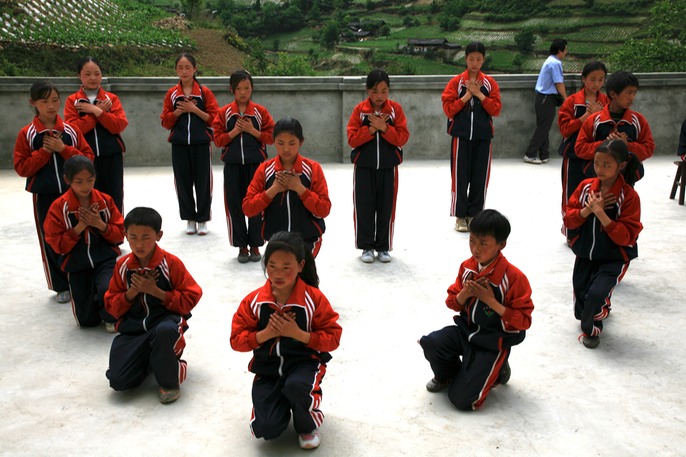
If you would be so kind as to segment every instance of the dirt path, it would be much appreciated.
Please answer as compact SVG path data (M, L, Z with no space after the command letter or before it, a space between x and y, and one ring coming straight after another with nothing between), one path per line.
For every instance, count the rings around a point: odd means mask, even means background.
M241 52L229 45L223 38L224 31L213 29L192 29L185 32L197 43L198 50L194 53L201 71L204 69L206 74L210 72L219 76L229 76L233 71L243 68L243 60L246 56Z

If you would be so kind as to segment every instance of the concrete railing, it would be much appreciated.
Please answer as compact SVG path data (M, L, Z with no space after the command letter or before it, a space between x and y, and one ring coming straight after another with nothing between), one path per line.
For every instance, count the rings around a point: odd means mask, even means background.
M346 126L354 106L365 98L364 77L254 77L253 100L267 107L275 120L288 116L298 118L302 123L306 140L301 150L301 154L322 162L348 162L350 149L347 144ZM166 140L168 132L160 126L160 117L165 91L177 82L177 78L132 78L112 77L103 79L103 88L119 95L130 123L123 135L127 148L125 166L170 165L170 147ZM442 111L440 96L450 76L391 76L391 97L402 105L405 111L411 136L405 150L405 159L447 159L449 155L449 137L446 133L446 119ZM646 116L651 127L657 147L656 154L675 154L680 126L686 115L686 73L651 73L639 75L640 87L633 108ZM495 119L495 137L493 141L494 157L522 157L535 125L533 104L536 75L495 75L500 86L503 105L502 114ZM33 113L28 101L30 85L39 78L0 77L0 102L4 119L0 126L0 168L11 168L14 145L18 131L32 119ZM199 80L214 92L221 107L233 99L228 90L228 77L206 77ZM59 87L63 103L67 96L78 89L79 81L75 78L48 78ZM565 84L570 94L581 89L580 76L566 75ZM554 124L550 134L551 154L555 154L561 138ZM218 152L214 160L219 163ZM271 146L270 157L275 152Z

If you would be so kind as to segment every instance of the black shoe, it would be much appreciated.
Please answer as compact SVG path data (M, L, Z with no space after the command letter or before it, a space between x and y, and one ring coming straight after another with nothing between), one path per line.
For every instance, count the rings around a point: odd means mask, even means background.
M434 393L439 392L446 389L448 387L449 383L450 382L444 381L438 381L434 376L426 385L427 392L428 391Z
M582 338L582 342L585 347L591 349L596 348L599 344L599 336L589 336L583 335Z
M249 260L252 262L258 262L260 261L262 257L258 247L253 247L250 249L249 256Z
M241 263L247 263L250 259L249 251L248 251L247 247L242 247L240 248L239 249L239 253L237 257L238 262Z
M508 361L507 360L505 364L502 368L499 375L497 380L497 384L503 384L501 385L507 384L510 378L511 374L511 369Z

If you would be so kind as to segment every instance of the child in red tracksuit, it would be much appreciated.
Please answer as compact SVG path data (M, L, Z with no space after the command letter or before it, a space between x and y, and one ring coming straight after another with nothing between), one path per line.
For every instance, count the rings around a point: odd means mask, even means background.
M386 263L391 261L390 251L393 247L394 222L398 187L398 166L403 160L403 147L409 139L406 117L400 104L389 99L390 81L387 72L376 69L367 76L366 85L368 98L354 108L349 120L347 128L348 143L352 147L351 160L354 165L353 201L354 209L355 244L357 248L362 250L361 260L366 263L373 263L375 249L381 262Z
M213 123L215 146L223 148L221 157L224 163L224 193L227 222L230 244L239 248L238 262L243 263L250 261L257 262L262 258L259 249L264 243L261 235L262 221L262 213L249 218L246 225L246 218L242 210L242 201L246 196L248 187L259 165L267 159L266 145L273 143L274 121L266 108L253 102L251 98L253 83L250 73L244 70L238 70L231 75L229 83L231 91L234 95L234 101L220 109Z
M607 79L605 86L610 102L602 110L591 116L584 122L578 136L575 147L575 153L578 158L589 161L593 159L597 149L606 139L623 141L627 146L629 152L639 160L635 181L640 180L644 174L643 161L653 156L655 147L650 127L644 116L630 108L633 102L639 87L639 81L633 74L625 71L613 72ZM590 177L594 176L593 171L589 167L588 172Z
M612 292L622 279L628 268L631 260L637 257L637 238L642 229L640 218L640 199L633 186L639 161L637 156L629 153L626 142L618 139L604 141L597 149L594 158L594 167L597 177L584 180L577 188L570 199L564 221L569 233L572 249L576 256L573 273L574 311L576 319L580 320L582 333L579 340L588 348L597 348L604 320L610 313Z
M203 292L179 258L161 249L157 244L162 236L161 226L162 220L158 212L151 208L139 207L129 211L124 221L126 236L132 252L118 259L109 288L105 296L105 308L117 320L116 329L120 334L115 337L110 350L109 365L106 375L113 389L119 391L138 387L152 370L159 387L158 395L161 403L171 403L180 397L180 385L186 378L187 362L181 359L186 343L184 335L188 328L188 321Z
M66 160L64 164L64 178L71 188L51 204L44 226L46 240L60 257L60 266L67 274L71 293L72 309L78 325L90 327L99 325L103 320L109 332L114 332L114 318L104 311L104 296L111 280L116 260L121 253L118 245L122 243L124 238L124 229L123 218L111 197L93 188L96 180L95 166L87 157L76 155Z
M456 217L455 230L462 232L468 232L470 219L483 209L490 175L492 148L491 143L494 133L492 117L499 115L502 107L499 86L493 78L481 72L486 52L485 46L480 42L471 42L465 49L465 59L468 69L451 79L443 91L442 98L443 109L448 119L448 133L452 136L451 145L451 167L452 195L450 215Z
M36 116L30 124L21 129L17 137L14 149L14 168L18 175L26 178L26 190L33 194L34 215L48 288L58 293L56 297L58 302L65 303L70 301L69 285L66 274L60 269L57 255L45 240L44 224L50 205L70 187L64 180L63 164L66 159L75 155L83 155L92 160L94 154L80 130L67 123L63 122L59 115L60 101L59 91L55 85L47 81L33 83L30 90L30 105L35 108Z
M206 235L209 231L207 224L211 217L212 179L211 157L213 136L211 126L219 108L214 95L210 89L199 84L195 76L197 69L195 58L191 54L183 53L176 60L176 72L180 79L179 84L169 89L165 97L161 117L162 126L171 131L168 140L172 146L172 163L181 219L186 220L186 234Z
M247 295L241 302L232 322L231 345L234 350L244 352L253 351L253 356L248 369L255 374L252 390L253 409L250 425L254 437L269 440L278 437L288 426L292 414L295 431L299 434L299 444L304 449L317 448L320 443L319 429L325 417L319 407L322 399L321 383L331 357L329 353L339 346L342 330L337 321L339 317L318 287L319 280L314 259L297 232L280 232L271 236L264 255L265 270L268 278L263 286Z
M581 78L584 88L566 99L558 111L558 125L563 139L559 148L559 153L563 156L561 173L562 181L562 215L564 219L568 200L580 182L587 178L586 172L588 168L592 168L591 161L579 158L575 152L576 141L583 123L594 114L599 112L610 103L608 97L600 91L604 83L607 74L607 70L604 64L598 61L594 61L585 65L582 71ZM563 226L563 232L566 236L566 231Z
M274 142L277 153L275 158L261 163L255 173L242 204L243 213L248 217L253 217L263 212L262 237L268 241L274 233L281 231L294 231L300 233L312 255L316 257L321 247L325 225L324 218L329 215L331 207L326 180L320 164L314 161L301 156L299 150L304 141L302 127L298 120L291 118L279 119L274 128Z
M82 86L78 91L67 98L64 111L65 120L81 130L92 149L95 156L94 161L97 176L96 189L112 197L119 211L123 211L123 155L125 147L121 134L128 125L128 121L119 99L115 94L106 91L101 87L102 79L102 71L99 63L94 57L86 57L78 62L78 73Z
M510 225L507 219L497 211L488 209L476 214L470 225L470 249L473 256L461 264L455 283L448 288L447 307L460 313L453 318L455 324L423 336L419 342L435 376L425 385L429 392L438 392L448 387L449 400L460 410L475 410L480 408L493 387L508 382L511 374L508 360L513 346L522 342L531 323L531 316L534 306L531 300L531 288L527 278L522 272L507 261L500 251L505 247L510 231Z

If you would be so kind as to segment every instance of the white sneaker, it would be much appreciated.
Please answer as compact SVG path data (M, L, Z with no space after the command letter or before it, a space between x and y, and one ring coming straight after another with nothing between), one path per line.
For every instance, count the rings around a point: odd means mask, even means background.
M202 236L207 235L209 232L209 230L206 222L199 222L197 228L197 233Z
M317 448L320 444L321 439L320 434L318 429L316 429L311 432L307 434L299 434L299 444L301 449L313 449Z
M377 253L377 254L379 261L383 263L389 263L391 260L391 256L389 252L390 251L381 251Z
M551 160L548 158L544 159L542 159L541 162L543 164L547 163Z
M189 221L191 220L187 221L187 226L185 230L185 233L188 235L192 235L196 233L197 231L196 226L196 222L194 221Z
M105 322L105 329L107 333L117 333L116 326L117 325L113 322Z
M469 230L469 223L467 219L468 218L461 218L457 217L456 220L455 226L455 230L459 232L468 232Z
M62 291L57 293L56 296L56 301L59 303L67 303L71 301L71 295L69 290L65 290L67 291Z
M364 250L361 256L361 260L365 263L373 263L375 259L374 254L372 250Z
M542 164L542 162L538 157L534 157L532 158L525 155L523 159L524 163L535 164Z

